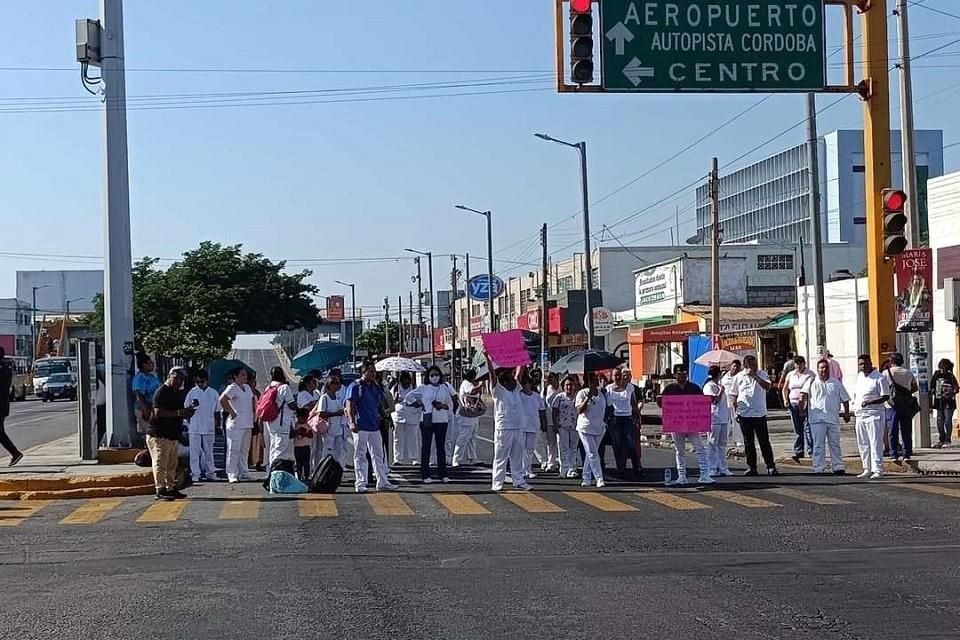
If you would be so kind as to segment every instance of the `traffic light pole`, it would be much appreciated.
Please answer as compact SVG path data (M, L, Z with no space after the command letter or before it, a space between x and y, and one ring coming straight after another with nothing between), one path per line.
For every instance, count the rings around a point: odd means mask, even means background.
M588 349L595 348L594 340L595 330L592 300L592 293L594 285L592 271L592 256L590 236L589 207L587 163L587 155L586 142L582 141L576 145L580 152L583 219L584 249L584 258L586 277L585 297L587 324L587 341Z
M811 245L813 257L813 280L815 307L816 337L816 347L815 352L817 359L826 355L826 332L823 267L819 177L818 140L816 113L816 95L809 92L806 96L808 144L807 151L809 182L809 209L811 233ZM807 357L813 362L813 354L808 352Z

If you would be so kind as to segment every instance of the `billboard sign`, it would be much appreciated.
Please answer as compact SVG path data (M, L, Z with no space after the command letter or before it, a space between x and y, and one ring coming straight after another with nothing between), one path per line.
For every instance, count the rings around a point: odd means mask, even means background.
M503 280L496 276L492 276L494 280L490 281L487 274L481 274L471 278L468 283L468 289L469 297L475 300L482 301L488 301L496 298L503 293L505 286Z
M344 296L337 295L335 296L328 296L326 299L326 319L330 321L341 321L345 319L345 309Z
M928 332L933 330L933 299L932 250L929 248L907 249L895 259L896 286L897 332Z

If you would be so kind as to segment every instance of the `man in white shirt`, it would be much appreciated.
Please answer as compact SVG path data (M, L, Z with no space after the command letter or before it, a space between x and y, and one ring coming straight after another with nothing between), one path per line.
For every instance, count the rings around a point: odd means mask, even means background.
M711 398L711 432L708 438L708 471L711 476L730 476L734 474L729 470L727 462L727 439L730 421L730 409L725 389L720 383L720 366L712 365L708 371L708 378L703 387L703 394Z
M743 435L748 470L743 474L747 476L757 476L757 452L755 440L759 445L767 470L768 475L774 476L779 475L775 462L768 432L766 395L772 384L765 371L758 369L757 357L750 355L745 357L743 362L744 368L736 377L732 396L737 418Z
M876 479L883 476L883 443L885 410L884 406L890 394L888 381L873 366L870 355L864 354L858 357L859 372L855 389L856 430L857 440L863 471L858 477Z
M801 393L800 407L807 415L813 442L812 460L814 473L824 473L826 468L825 441L829 446L832 471L836 475L845 475L840 442L840 408L843 404L843 420L849 424L849 395L840 381L832 376L829 361L825 358L817 362L817 377L808 381Z
M208 386L208 373L202 369L194 377L195 385L186 395L183 407L194 407L194 412L188 424L191 475L193 482L208 481L216 481L216 469L214 461L214 450L215 430L219 420L218 406L219 394Z
M793 461L799 463L805 454L805 450L812 454L812 440L809 425L804 411L801 406L801 397L803 389L813 380L814 376L807 367L806 359L798 354L793 360L794 366L792 370L786 373L783 386L781 391L784 405L789 411L795 434Z

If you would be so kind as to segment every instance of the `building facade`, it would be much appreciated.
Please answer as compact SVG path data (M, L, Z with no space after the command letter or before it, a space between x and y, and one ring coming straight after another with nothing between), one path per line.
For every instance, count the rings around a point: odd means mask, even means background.
M36 303L38 316L46 315L61 315L66 312L68 300L71 313L82 314L92 312L94 307L93 301L96 296L103 293L104 287L103 271L99 270L61 270L57 271L16 271L16 293L18 299L32 301L34 290L36 294Z
M32 356L31 323L31 303L15 298L0 299L0 344L8 356Z

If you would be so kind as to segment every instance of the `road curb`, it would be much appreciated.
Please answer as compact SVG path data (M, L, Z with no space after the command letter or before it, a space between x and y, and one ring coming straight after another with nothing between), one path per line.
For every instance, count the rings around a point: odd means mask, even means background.
M67 492L80 490L115 489L141 488L147 486L153 487L152 471L145 470L141 472L97 475L46 478L40 477L30 477L18 479L0 479L0 496L5 493L60 492Z
M915 471L907 464L899 464L893 461L888 460L884 460L883 465L884 472L891 473L911 474ZM776 463L786 466L791 466L803 468L812 468L812 460L809 458L801 458L799 464L789 456L783 456L776 459ZM859 474L863 471L862 463L859 457L844 457L844 467L847 472ZM742 457L742 453L740 455L736 457Z
M57 491L0 491L0 500L34 500L41 501L82 499L116 497L127 497L153 494L155 490L152 481L149 485L137 486L117 486L81 488Z

